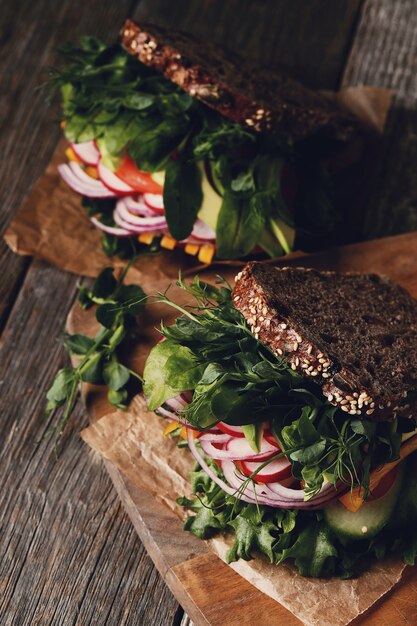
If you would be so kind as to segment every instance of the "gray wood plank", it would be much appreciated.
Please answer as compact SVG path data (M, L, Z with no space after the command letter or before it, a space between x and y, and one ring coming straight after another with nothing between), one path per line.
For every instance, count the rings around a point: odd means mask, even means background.
M46 441L36 448L35 443L49 427L43 416L45 391L57 367L65 361L56 338L61 332L67 311L75 294L75 279L36 263L29 273L4 333L0 366L1 394L0 429L3 436L0 448L1 480L0 604L0 623L5 624L171 624L179 607L162 582L125 515L104 470L86 451L77 434L84 411L80 409L65 439L64 451L57 461ZM45 94L34 90L46 77L46 69L57 60L56 48L68 38L75 38L84 33L96 33L111 42L134 2L40 2L3 3L0 15L0 80L3 88L0 103L0 140L6 157L0 160L1 187L0 192L0 233L4 229L10 217L46 166L60 134L56 110L45 105ZM4 270L0 284L0 329L11 310L29 264L28 260L12 255L1 241L0 261Z
M12 215L43 171L49 161L60 134L57 108L46 105L46 92L36 89L46 80L48 68L57 62L57 48L70 38L75 39L85 33L96 34L110 41L115 38L121 23L137 3L131 0L121 0L116 3L109 0L63 0L56 2L49 0L18 0L2 0L0 14L0 144L2 148L2 157L0 161L0 236L4 231ZM0 281L0 331L4 324L28 265L28 261L12 254L1 238L0 243L0 266L7 269Z
M50 443L44 436L51 424L44 416L44 394L55 372L66 360L58 340L66 314L75 296L77 278L35 261L30 269L5 330L0 362L0 428L3 436L0 445L0 522L1 530L0 553L0 624L14 626L40 624L78 625L103 624L145 626L171 624L177 612L177 603L161 580L125 514L103 466L83 445L77 434L86 418L81 405L65 433L60 456L56 458Z
M142 0L133 14L133 18L183 30L237 50L245 57L259 60L270 66L283 66L295 77L315 88L336 88L351 40L362 0L316 0L308 2L304 0L265 0L258 2L243 0L236 2L220 0L178 0L174 3L169 0Z
M415 0L390 1L386 0L367 0L358 27L354 45L351 51L343 79L344 85L372 85L390 88L394 93L392 106L381 151L381 163L375 179L363 232L365 239L410 231L417 229L417 178L415 172L417 161L417 8Z

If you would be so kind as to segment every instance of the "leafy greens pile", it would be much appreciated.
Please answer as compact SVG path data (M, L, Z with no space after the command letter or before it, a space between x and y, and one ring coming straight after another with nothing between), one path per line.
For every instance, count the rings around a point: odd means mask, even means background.
M74 334L64 333L64 345L68 353L76 357L78 361L76 365L59 370L47 394L48 403L46 411L48 415L65 404L65 408L56 428L57 435L61 433L75 406L81 383L103 384L108 387L108 402L117 408L126 408L128 399L133 391L137 392L135 381L141 381L141 377L122 363L120 357L125 345L129 345L136 334L136 316L140 314L145 305L146 297L142 289L137 285L123 285L124 277L130 265L128 265L118 280L114 277L113 268L105 268L99 275L90 289L85 286L80 286L79 302L85 310L96 304L96 319L99 325L99 329L94 338L80 333Z
M184 528L202 539L207 539L218 533L233 530L234 542L227 555L228 563L241 559L250 560L254 552L262 553L268 557L271 563L279 564L291 558L301 575L311 577L338 576L345 579L355 576L369 564L369 559L381 559L390 553L399 554L407 564L413 565L417 554L417 490L415 480L405 481L399 496L395 512L387 526L374 538L351 542L335 535L326 523L320 511L285 510L245 503L227 494L198 467L191 475L193 491L198 496L193 499L179 498L178 503L192 510L194 514L187 518ZM406 462L406 476L417 476L417 455L413 454ZM214 462L208 461L213 469L221 476L220 470Z
M206 169L223 199L217 225L217 255L221 258L234 258L247 255L258 243L271 257L282 254L283 250L274 233L274 226L278 218L293 226L293 221L281 193L280 178L284 157L294 160L297 154L264 135L254 133L214 112L124 51L118 44L108 47L94 37L83 37L78 47L68 43L62 50L66 63L64 68L52 71L50 82L53 89L60 88L66 137L72 142L83 142L96 139L102 154L116 167L120 157L127 152L140 170L148 173L165 169L164 202L169 231L176 240L183 240L190 234L202 201L201 172L197 162L204 161ZM335 217L317 168L309 179L310 198L307 202L309 227L315 224L321 235L333 230ZM89 209L104 216L106 223L110 221L109 202L99 200L89 203ZM302 230L307 227L301 223L296 226ZM108 241L107 252L113 248Z

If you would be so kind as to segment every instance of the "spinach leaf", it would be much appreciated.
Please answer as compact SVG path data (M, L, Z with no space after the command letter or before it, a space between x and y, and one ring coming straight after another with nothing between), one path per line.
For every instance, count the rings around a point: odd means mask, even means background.
M188 122L187 118L183 116L182 118L155 120L149 124L149 128L143 130L134 139L130 139L128 150L130 155L133 159L139 169L145 172L153 172L161 170L167 167L167 176L170 156L185 137L188 129ZM166 184L165 180L164 189Z
M177 395L181 392L195 387L202 374L204 368L197 362L191 350L183 346L166 341L157 344L152 350L145 364L144 375L144 382L143 387L149 408L153 410L159 407L167 400Z
M258 209L255 203L239 198L235 195L226 191L223 200L217 221L217 253L220 258L238 258L248 255L256 245L265 225L265 216Z
M175 159L171 158L167 163L163 195L166 219L168 224L169 231L175 239L180 240L184 239L190 235L203 199L201 185L201 176L197 163L182 155Z

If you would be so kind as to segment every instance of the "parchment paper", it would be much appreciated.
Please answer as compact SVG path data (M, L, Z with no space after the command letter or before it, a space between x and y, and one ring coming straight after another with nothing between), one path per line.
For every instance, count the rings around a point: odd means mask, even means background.
M167 422L148 411L144 398L140 395L135 397L127 412L110 409L100 396L100 390L96 389L93 395L87 396L87 404L92 420L92 425L81 433L85 442L116 466L131 482L149 491L182 518L185 511L174 502L178 496L191 495L189 473L195 464L188 450L179 450L171 439L163 437L162 432ZM405 566L399 559L388 559L378 564L374 564L370 570L355 580L314 580L300 577L291 565L272 566L267 559L259 556L250 562L239 561L231 565L237 572L262 591L281 603L306 624L313 626L344 626L367 609L392 588L400 579ZM129 366L141 372L150 347L154 344L159 335L156 329L161 318L168 324L176 317L176 312L165 305L155 305L148 308L146 315L140 321L140 337L128 354ZM69 320L69 329L73 332L94 332L94 313L75 306ZM208 542L223 561L230 542L229 538L220 536ZM174 286L170 295L177 303L184 303L189 297L181 290ZM230 268L221 273L232 283L235 270ZM315 257L305 257L299 264L314 266ZM201 277L212 282L216 279L212 269ZM144 259L143 273L148 274L150 259ZM161 276L154 289L160 289L165 279Z
M175 503L175 497L192 494L188 476L195 462L188 450L176 448L175 443L161 434L166 422L147 410L143 396L136 396L128 412L117 411L106 415L82 432L83 440L110 461L133 483L147 490L177 513L180 517L184 517L184 510ZM233 569L264 593L281 603L308 626L344 626L370 607L399 581L405 566L398 558L390 558L372 565L371 569L355 580L323 579L310 579L301 577L292 565L285 563L279 566L271 565L266 558L257 554L255 559L247 562L242 560L232 564ZM223 561L232 539L221 535L207 542Z
M45 172L41 177L9 226L5 234L5 240L12 250L23 255L29 255L43 259L64 270L87 276L96 276L102 268L111 264L116 267L122 267L125 263L116 258L108 259L101 250L101 232L92 225L80 203L79 196L71 190L61 179L57 170L57 165L67 160L64 153L67 144L63 139L59 144ZM349 223L355 224L355 214L360 213L363 202L363 194L367 186L374 160L368 153L375 148L371 144L359 163L357 162L353 172L349 163L356 157L348 152L341 157L337 164L333 164L335 183L339 190L339 202L343 211L349 215ZM334 96L341 104L352 111L363 121L367 128L380 133L384 127L389 106L391 92L385 89L362 87L345 89ZM178 250L170 253L162 253L158 267L169 276L171 267L175 274L179 268L191 268L197 265L195 259ZM142 273L139 267L135 280L141 281ZM340 174L340 167L344 173Z

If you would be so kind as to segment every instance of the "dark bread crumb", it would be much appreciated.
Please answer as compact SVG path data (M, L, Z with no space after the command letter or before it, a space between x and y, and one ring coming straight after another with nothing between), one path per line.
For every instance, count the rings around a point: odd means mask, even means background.
M237 277L233 295L234 305L246 318L255 334L278 355L288 360L293 368L321 385L324 393L331 402L351 414L380 420L393 418L397 414L412 417L412 411L417 405L417 302L400 286L387 278L373 274L343 274L298 268L277 268L254 262L247 265Z
M283 73L253 63L217 45L200 41L185 33L171 31L159 26L148 24L138 24L128 19L121 31L122 44L126 51L137 56L142 63L155 69L187 92L226 117L255 131L274 133L281 142L293 143L315 136L336 143L349 141L358 134L359 124L357 119L343 110L326 96L308 89Z

